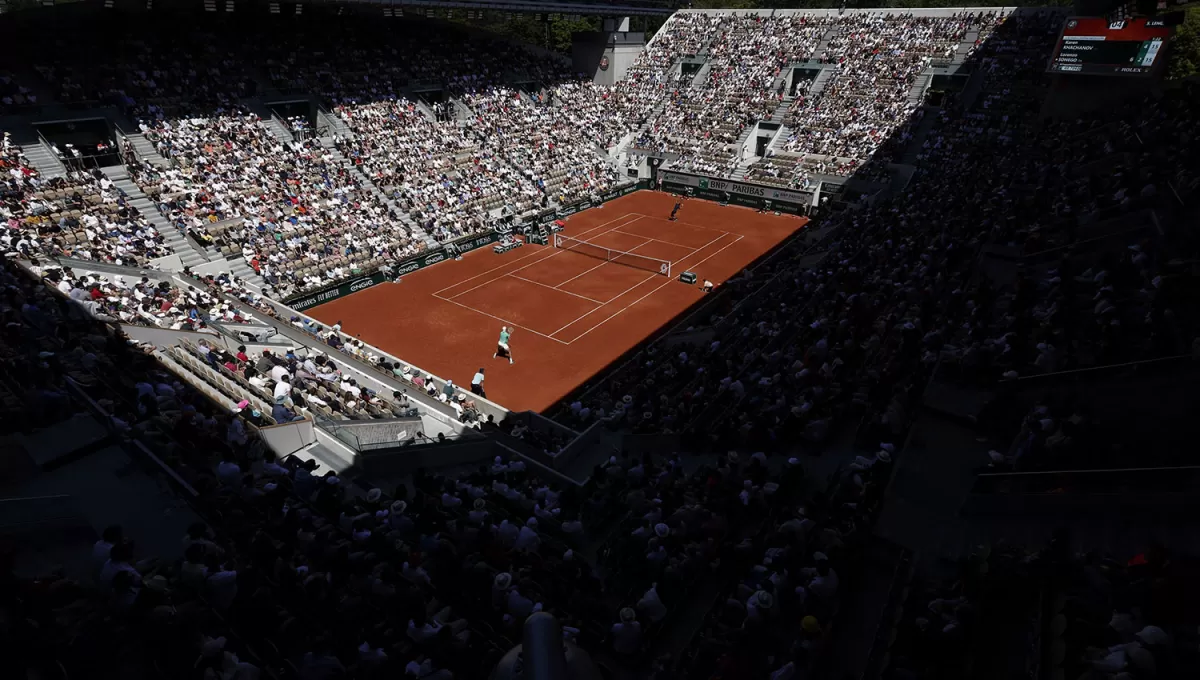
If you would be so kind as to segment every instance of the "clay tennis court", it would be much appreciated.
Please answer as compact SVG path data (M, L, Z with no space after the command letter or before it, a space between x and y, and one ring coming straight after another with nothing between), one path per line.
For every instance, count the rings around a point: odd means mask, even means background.
M678 274L688 270L719 285L803 226L808 218L758 213L750 209L695 200L685 201L674 223L667 219L676 200L673 195L651 191L640 191L569 217L562 234L584 243L580 251L529 244L497 256L489 246L466 254L461 261L447 261L404 276L401 283L385 283L312 309L308 314L327 324L341 320L344 331L434 374L467 386L478 367L486 368L485 388L488 398L512 410L545 410L703 297L700 286L678 282ZM492 358L501 325L515 326L510 345L516 363ZM619 250L647 258L622 257L626 263L599 258L600 248ZM671 276L661 275L659 263L670 263Z

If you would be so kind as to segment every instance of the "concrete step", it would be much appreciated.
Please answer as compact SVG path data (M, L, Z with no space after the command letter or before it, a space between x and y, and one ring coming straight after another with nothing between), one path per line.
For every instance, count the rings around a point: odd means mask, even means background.
M208 258L193 245L178 228L173 225L158 211L157 207L130 178L127 168L106 168L102 170L107 175L114 178L114 186L126 194L129 204L137 209L155 228L174 252L179 256L184 265L191 267L199 266L208 262Z
M31 164L44 178L49 178L65 176L66 168L53 152L42 143L25 145L22 150Z
M107 177L115 183L119 181L125 180L127 181L130 176L128 169L123 165L118 165L101 168L101 172Z
M979 33L977 30L971 30L966 33L957 48L952 61L956 64L960 64L965 62L968 55L973 48L974 42L978 39Z
M226 262L229 266L230 273L246 282L249 286L261 289L265 287L266 283L249 265L243 258L239 257L232 259L227 259Z
M293 141L294 138L291 132L284 123L277 118L273 116L264 120L268 129L276 138L285 143Z
M924 97L925 91L932 79L932 73L921 73L916 79L908 94L908 103L916 105L920 105Z
M809 96L813 97L820 94L824 89L835 72L835 68L829 67L821 70L817 77L813 80L809 92Z
M158 167L167 167L169 163L157 150L152 142L146 138L141 132L125 135L137 155Z
M401 221L413 237L424 241L427 246L433 247L437 242L431 237L415 222L411 219L407 212L398 206L394 200L386 194L364 173L359 169L364 178L364 185L374 193L400 217ZM339 151L335 149L330 154L338 163L347 163L348 159Z

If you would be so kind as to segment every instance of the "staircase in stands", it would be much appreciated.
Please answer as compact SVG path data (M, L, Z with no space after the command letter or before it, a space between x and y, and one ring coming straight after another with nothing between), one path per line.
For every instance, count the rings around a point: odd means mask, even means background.
M825 88L836 72L838 68L831 66L826 66L820 70L817 76L813 81L809 89L807 96L813 98L819 95Z
M148 161L157 167L166 167L171 164L165 157L160 154L153 143L148 139L141 132L124 135L138 156Z
M345 166L354 166L335 146L332 135L337 135L344 138L353 138L354 134L336 114L321 110L318 115L318 121L323 121L329 128L329 135L317 138L318 143L327 150L337 164ZM418 225L410 219L407 213L402 209L365 174L360 171L365 186L374 193L399 217L401 222L414 237L423 241L429 247L436 247L437 242ZM249 100L251 110L256 112L263 119L272 135L284 143L294 140L292 133L283 122L276 116L261 101Z
M129 204L138 210L147 221L151 223L172 250L177 254L184 265L194 268L205 264L210 260L190 243L182 231L168 221L159 211L153 202L132 180L127 169L123 166L103 167L102 172L113 181L114 186L124 193Z
M356 168L362 177L364 186L371 191L398 216L400 221L413 237L424 242L428 248L435 248L439 246L438 242L417 223L413 221L406 211L397 204L393 198L389 196L377 185L360 168ZM331 157L340 164L347 165L354 165L337 149L331 145L326 147Z
M39 142L23 145L22 150L31 165L45 178L64 177L67 171L61 160L43 143Z

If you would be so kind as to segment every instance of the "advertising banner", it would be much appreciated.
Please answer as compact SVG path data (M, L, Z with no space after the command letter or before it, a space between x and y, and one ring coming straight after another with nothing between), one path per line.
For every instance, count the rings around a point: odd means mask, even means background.
M297 311L302 311L376 285L387 278L380 272L376 272L316 291L310 291L283 301L286 305Z
M710 200L724 201L724 194L728 193L730 203L761 209L764 201L771 200L773 209L791 213L802 212L811 202L811 193L783 189L761 185L700 176L668 171L662 171L660 175L665 190L683 193L690 187L696 196ZM783 203L793 204L784 208Z
M286 305L298 311L302 311L378 284L388 279L382 272L376 271L315 291L309 291L284 300ZM393 276L402 276L448 259L444 250L440 249L430 253L422 254L390 266ZM539 225L549 224L560 218L591 208L596 204L589 198L556 210L549 210L535 217L532 222ZM469 237L453 242L460 253L466 253L492 244L500 240L501 234L494 232ZM643 188L643 184L639 182L607 193L601 196L600 204Z

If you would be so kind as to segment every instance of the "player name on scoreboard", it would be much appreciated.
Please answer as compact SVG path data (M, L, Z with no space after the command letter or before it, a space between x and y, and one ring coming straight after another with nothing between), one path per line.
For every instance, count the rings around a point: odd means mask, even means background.
M1148 75L1155 67L1170 30L1161 20L1143 18L1115 21L1092 17L1071 17L1065 23L1063 33L1049 65L1049 72L1062 73L1117 75Z

